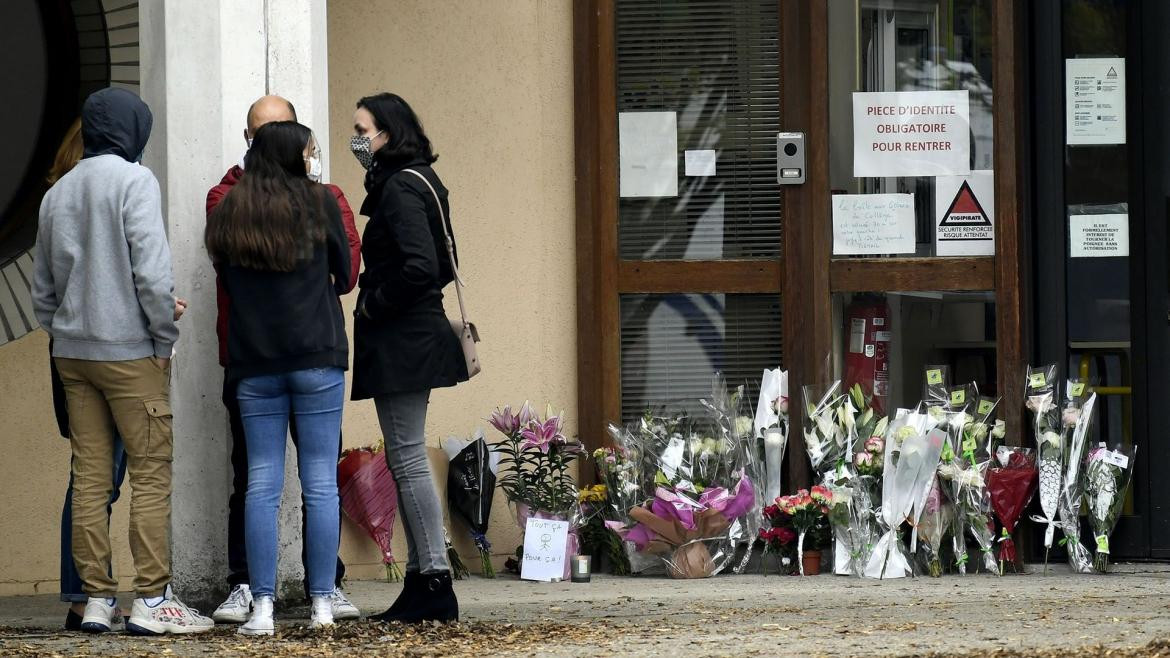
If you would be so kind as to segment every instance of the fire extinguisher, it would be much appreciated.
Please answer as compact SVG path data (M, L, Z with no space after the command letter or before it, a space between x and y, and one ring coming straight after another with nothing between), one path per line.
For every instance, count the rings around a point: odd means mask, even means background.
M865 394L872 396L872 404L876 413L885 413L889 395L889 345L891 338L890 309L883 294L868 294L854 297L846 312L845 323L847 345L845 371L845 386L849 388L858 383Z

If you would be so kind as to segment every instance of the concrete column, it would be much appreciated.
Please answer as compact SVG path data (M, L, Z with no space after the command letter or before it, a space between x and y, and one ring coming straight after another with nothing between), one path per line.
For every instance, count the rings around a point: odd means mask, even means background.
M215 275L203 246L206 193L240 157L246 147L243 136L248 105L264 93L279 93L292 99L303 122L317 115L327 116L327 82L325 78L325 0L283 0L278 4L257 0L208 0L199 3L141 0L142 93L155 114L155 128L144 160L160 180L175 271L176 293L191 303L182 323L171 393L175 419L174 480L172 500L172 555L175 589L184 597L203 606L214 605L227 588L227 504L231 486L231 441L221 397L223 372L217 361ZM296 479L295 456L290 444L286 457L286 493L282 504L278 591L286 596L301 592L300 489ZM317 131L326 154L328 129ZM319 66L302 58L318 52Z

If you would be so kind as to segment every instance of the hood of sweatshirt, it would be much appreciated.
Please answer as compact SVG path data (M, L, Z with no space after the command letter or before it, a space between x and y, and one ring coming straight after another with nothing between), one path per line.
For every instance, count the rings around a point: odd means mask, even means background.
M149 139L153 120L151 110L137 95L124 89L116 88L105 88L91 94L84 103L81 115L85 158L108 154L117 155L130 162L138 161Z

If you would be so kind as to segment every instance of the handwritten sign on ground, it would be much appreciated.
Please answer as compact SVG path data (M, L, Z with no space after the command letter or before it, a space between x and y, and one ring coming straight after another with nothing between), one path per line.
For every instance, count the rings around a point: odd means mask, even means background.
M521 570L521 579L546 582L563 577L569 524L565 521L530 518L526 522Z
M970 171L970 128L968 91L858 92L853 95L854 150L854 177L889 177L967 175Z
M1126 257L1130 255L1129 242L1129 222L1127 214L1101 214L1099 215L1071 215L1069 219L1070 257L1074 258L1093 257Z
M833 208L833 254L838 255L872 255L913 253L915 249L914 194L870 194L866 195L836 195L832 196Z

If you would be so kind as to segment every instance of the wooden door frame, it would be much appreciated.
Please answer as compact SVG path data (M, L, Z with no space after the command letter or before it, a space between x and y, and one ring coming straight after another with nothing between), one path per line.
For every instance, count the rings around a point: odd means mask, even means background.
M997 376L1010 438L1019 443L1022 433L1022 378L1029 353L1027 205L1026 124L1023 2L992 0L996 256L977 258L832 259L831 246L828 74L828 10L826 0L778 0L781 26L781 102L783 130L806 133L806 183L782 189L782 255L779 262L729 261L697 267L687 262L622 261L617 257L618 177L614 0L574 0L574 47L577 259L578 407L581 440L591 448L605 443L605 425L620 419L619 294L633 292L726 292L783 293L783 361L790 374L790 394L798 401L802 384L816 383L823 358L832 348L832 296L835 291L996 290ZM799 486L810 482L800 430L790 436L789 486ZM801 428L802 404L791 404L793 427Z

